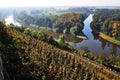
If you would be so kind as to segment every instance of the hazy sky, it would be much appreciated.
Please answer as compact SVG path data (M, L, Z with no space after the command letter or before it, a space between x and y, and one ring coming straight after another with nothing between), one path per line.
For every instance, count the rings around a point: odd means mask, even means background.
M19 7L34 6L46 7L53 6L120 6L120 0L0 0L0 7Z

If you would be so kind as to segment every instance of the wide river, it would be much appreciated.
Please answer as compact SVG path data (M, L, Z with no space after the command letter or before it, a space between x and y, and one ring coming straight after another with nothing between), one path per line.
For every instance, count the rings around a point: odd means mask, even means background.
M90 27L90 24L92 20L93 15L91 13L86 19L84 22L84 27L83 31L84 33L88 38L88 40L83 40L79 42L75 43L71 42L69 42L73 47L74 45L74 48L78 49L76 50L81 50L82 45L83 46L87 46L90 51L96 55L100 54L107 55L112 55L116 56L120 55L120 46L117 46L108 42L107 41L102 39L98 37L99 38L94 38L93 34L91 33L92 31Z

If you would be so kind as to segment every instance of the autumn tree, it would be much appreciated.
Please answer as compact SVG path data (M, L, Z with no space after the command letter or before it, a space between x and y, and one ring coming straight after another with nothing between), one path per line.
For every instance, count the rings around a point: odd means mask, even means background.
M120 38L119 34L120 36L120 23L114 23L113 26L112 35L116 40L118 37L119 36Z

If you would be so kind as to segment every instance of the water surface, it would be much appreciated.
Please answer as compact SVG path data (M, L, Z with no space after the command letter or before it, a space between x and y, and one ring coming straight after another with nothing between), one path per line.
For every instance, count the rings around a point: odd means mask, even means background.
M115 45L108 42L107 41L102 39L98 37L96 40L91 32L92 32L92 29L90 28L90 24L92 20L92 16L94 15L91 14L87 17L89 18L86 18L85 22L84 20L84 27L83 32L88 38L88 40L83 40L79 42L75 43L71 42L67 42L75 48L75 49L80 50L81 50L82 45L83 46L87 46L90 51L94 54L96 55L100 54L107 55L116 55L114 56L120 55L120 46Z
M87 36L89 40L93 40L94 38L91 32L92 32L92 29L90 28L90 24L93 19L92 18L93 14L90 14L86 19L84 22L84 27L83 31L86 36Z

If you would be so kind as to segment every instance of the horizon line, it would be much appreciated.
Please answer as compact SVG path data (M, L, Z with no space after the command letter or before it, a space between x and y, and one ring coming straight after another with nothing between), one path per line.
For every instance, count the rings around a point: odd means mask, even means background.
M6 6L8 7L4 6L0 6L0 8L49 8L62 7L120 7L119 5L113 5L109 6L111 5L106 5L100 6L96 5L96 6L89 5L87 6L8 6L10 7Z

